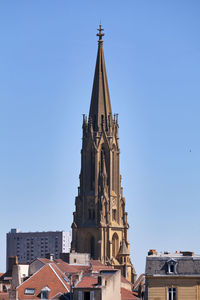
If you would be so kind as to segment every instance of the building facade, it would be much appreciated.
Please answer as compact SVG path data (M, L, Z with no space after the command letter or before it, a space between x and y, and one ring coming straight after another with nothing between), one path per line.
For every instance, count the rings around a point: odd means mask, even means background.
M6 289L0 289L0 300L6 300L43 299L90 300L109 300L114 297L117 300L138 300L137 293L132 292L132 284L123 277L120 270L116 270L111 266L106 266L100 262L89 258L89 254L78 254L73 252L69 254L70 259L68 259L74 263L70 264L62 259L54 259L37 258L29 265L24 265L18 264L17 257L12 259L12 269L10 273L6 272L3 277L4 279L9 276L9 284ZM5 283L0 281L0 288ZM77 262L73 262L75 258Z
M11 256L18 256L18 262L21 264L29 263L33 260L38 257L46 257L46 255L50 253L54 255L55 258L59 258L61 253L69 253L71 245L71 233L63 231L35 232L21 232L16 229L12 229L7 235L7 270L8 268L8 258Z
M125 199L123 195L123 190L121 186L120 161L119 136L118 133L118 115L113 116L111 106L106 71L103 48L103 30L100 25L98 35L99 39L95 72L90 106L89 117L83 116L83 126L81 158L80 186L78 190L79 191L75 201L76 208L72 225L72 251L90 253L91 257L99 260L105 264L109 264L121 270L123 275L131 281L134 281L135 273L133 266L130 259L130 246L128 238L128 230L129 226L125 209Z
M146 261L145 283L146 285L145 296L145 300L200 300L200 255L195 255L191 252L185 251L177 253L170 253L166 252L159 254L155 250L151 250L148 254Z

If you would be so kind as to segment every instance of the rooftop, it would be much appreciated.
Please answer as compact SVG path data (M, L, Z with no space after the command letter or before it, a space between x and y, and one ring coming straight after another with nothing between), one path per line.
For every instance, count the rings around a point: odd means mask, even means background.
M174 253L172 253L168 251L160 252L155 251L157 250L152 249L148 251L148 257L147 255L148 260L150 258L155 259L153 258L159 259L157 258L163 259L170 258L174 258L179 259L179 258L183 259L184 258L188 258L190 257L200 259L200 255L198 254L194 254L194 252L188 251L177 251Z

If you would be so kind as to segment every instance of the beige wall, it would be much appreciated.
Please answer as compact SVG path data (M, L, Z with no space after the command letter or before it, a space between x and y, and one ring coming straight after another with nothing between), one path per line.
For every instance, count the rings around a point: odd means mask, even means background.
M102 287L102 300L111 300L109 299L121 300L121 274L120 270L118 271L116 271L114 275L108 279L106 281L106 285Z
M103 275L109 275L109 272L102 272L102 285L95 288L74 288L74 300L83 300L84 298L84 292L89 292L93 291L94 293L94 300L110 300L112 299L117 300L121 300L121 273L119 269L118 271L114 271L112 275L108 278ZM81 295L78 294L81 292Z
M196 277L197 278L188 278L182 277L177 278L171 277L167 278L166 277L162 278L147 278L148 286L148 300L168 300L168 288L171 287L177 288L177 300L200 300L200 278Z

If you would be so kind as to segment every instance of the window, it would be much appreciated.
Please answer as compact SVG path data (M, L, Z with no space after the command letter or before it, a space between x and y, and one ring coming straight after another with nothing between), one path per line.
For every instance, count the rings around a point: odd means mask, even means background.
M41 299L49 299L49 294L51 290L47 287L49 286L44 287L41 291Z
M78 291L78 300L82 300L82 291Z
M117 233L114 233L112 239L112 256L115 258L117 256L119 248L119 239Z
M48 299L49 295L49 292L47 291L42 291L41 294L41 299Z
M89 220L94 220L95 218L95 210L93 209L88 209L88 216Z
M91 209L88 210L88 216L90 220L91 218Z
M8 292L6 285L3 285L3 292Z
M90 294L90 300L94 300L94 291L91 291Z
M24 292L25 295L34 295L35 293L35 289L33 288L26 288Z
M116 221L116 209L113 209L112 212L112 217L113 221Z
M65 281L69 284L70 283L69 279L65 278L67 277L62 276Z
M94 258L95 254L95 240L93 236L90 238L90 250L91 258Z
M168 300L177 300L177 289L175 288L168 288Z
M84 300L90 300L90 292L88 291L86 292L84 292Z
M167 273L170 274L176 274L177 272L176 268L177 266L177 261L173 260L175 259L171 259L167 261Z
M174 264L170 265L170 273L174 273L174 265L172 265Z

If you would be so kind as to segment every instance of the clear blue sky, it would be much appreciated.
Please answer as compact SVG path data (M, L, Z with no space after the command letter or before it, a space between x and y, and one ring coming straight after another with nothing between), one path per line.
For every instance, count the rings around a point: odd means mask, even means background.
M6 233L12 228L19 228L24 231L70 230L74 208L74 201L79 183L82 113L88 114L97 49L96 29L100 20L105 28L104 50L113 112L119 113L122 182L126 199L126 206L130 227L129 234L132 258L138 274L144 271L145 259L148 249L153 248L160 250L193 250L198 253L200 249L199 235L200 221L200 135L200 34L200 0L167 0L87 1L45 0L41 1L29 0L1 0L0 5L0 176L0 272L5 270L5 253Z

